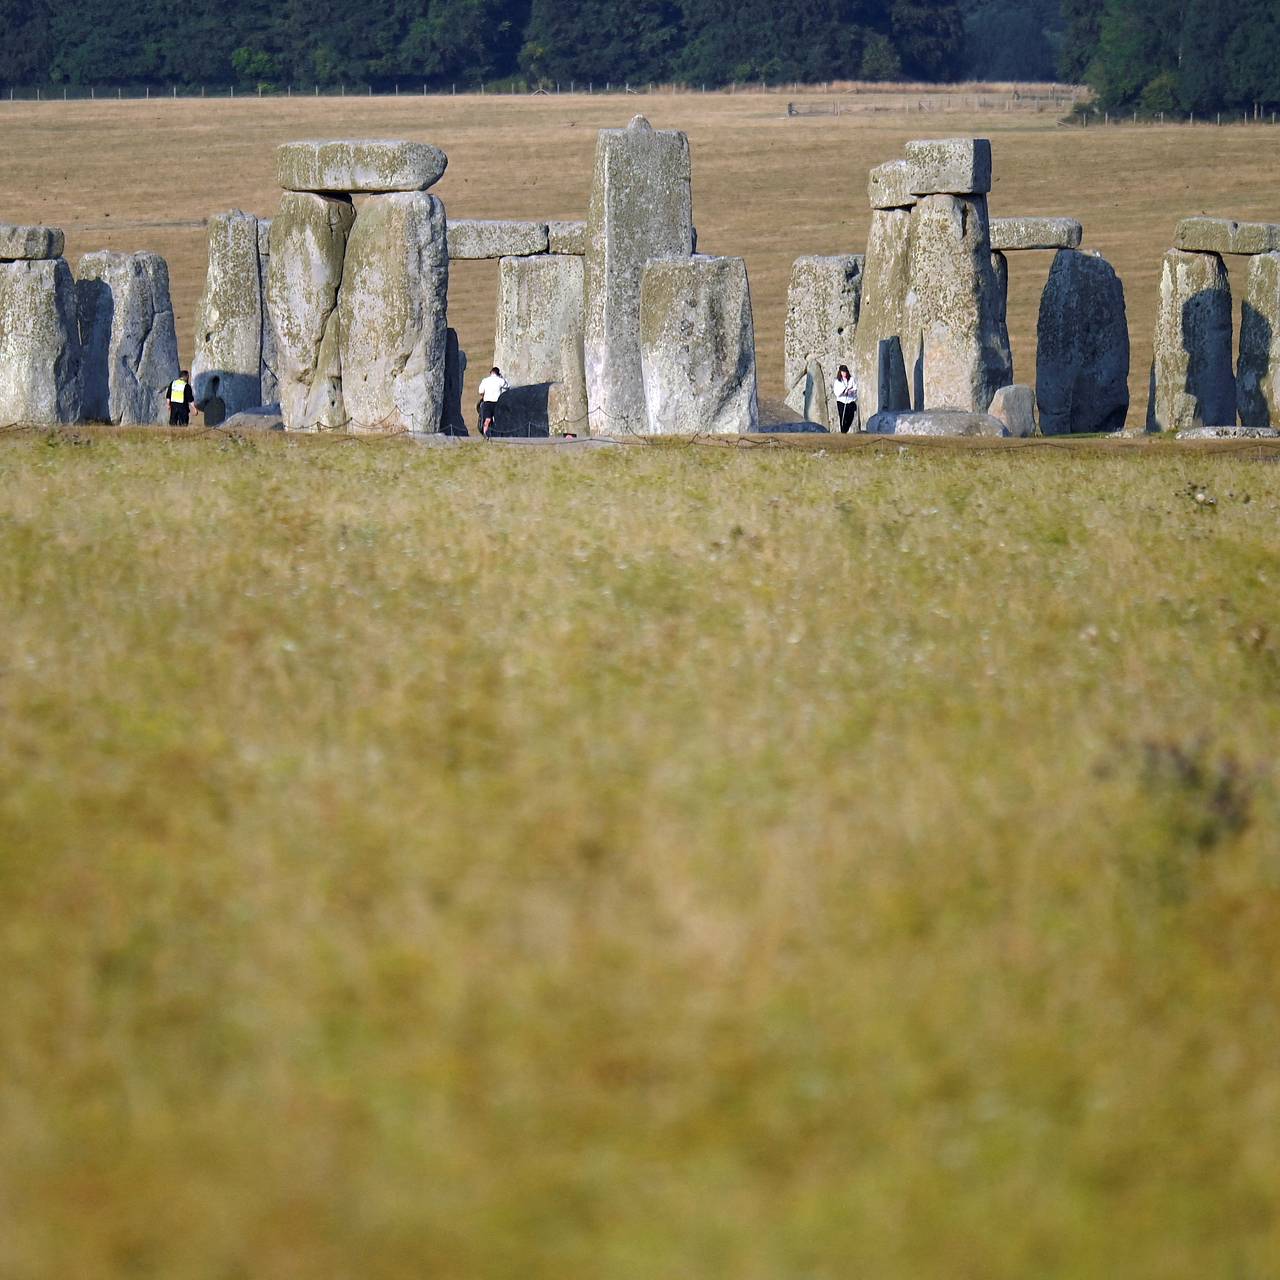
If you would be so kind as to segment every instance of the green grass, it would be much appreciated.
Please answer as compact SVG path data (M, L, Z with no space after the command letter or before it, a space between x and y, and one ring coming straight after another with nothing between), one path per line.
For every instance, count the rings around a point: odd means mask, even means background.
M1271 1278L1280 1256L1280 606L1280 467L1187 451L630 449L580 453L314 440L135 439L102 435L0 438L0 1275L6 1280L653 1279Z

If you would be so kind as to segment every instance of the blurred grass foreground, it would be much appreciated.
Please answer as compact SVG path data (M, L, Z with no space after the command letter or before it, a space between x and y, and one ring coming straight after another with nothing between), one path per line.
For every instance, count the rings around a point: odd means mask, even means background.
M0 439L0 1272L4 1280L471 1280L759 1280L1274 1277L1280 1273L1280 608L1280 466L1162 448L1131 452L629 448L585 453L342 441L16 434Z

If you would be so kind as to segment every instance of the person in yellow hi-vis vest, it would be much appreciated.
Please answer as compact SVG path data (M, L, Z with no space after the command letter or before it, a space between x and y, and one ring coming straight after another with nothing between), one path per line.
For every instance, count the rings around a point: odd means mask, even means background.
M166 398L169 405L169 426L189 426L191 408L196 406L196 411L201 412L195 404L194 391L191 384L189 370L180 370L180 375L170 383Z

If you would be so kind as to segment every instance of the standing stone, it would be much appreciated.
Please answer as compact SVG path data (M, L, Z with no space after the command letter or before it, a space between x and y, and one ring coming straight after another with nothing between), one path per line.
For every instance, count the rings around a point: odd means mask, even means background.
M79 421L82 402L81 361L75 283L65 258L0 262L0 425L23 423L46 425Z
M640 355L640 287L646 261L662 258L687 258L693 251L691 178L688 139L684 132L654 131L646 119L636 116L626 129L601 130L598 136L585 246L585 362L591 430L596 433L621 433L645 430L646 418Z
M1241 425L1247 428L1265 428L1274 424L1280 425L1280 252L1272 252L1251 258L1242 311L1237 379L1238 412Z
M338 306L343 401L351 430L360 432L434 432L440 422L444 403L448 253L444 205L435 197L420 191L372 196L364 202L348 239Z
M909 312L911 209L873 210L863 271L860 307L855 337L853 370L858 386L860 415L864 421L877 412L905 410L911 407L907 390L915 365L919 336ZM894 378L885 383L881 378L884 344L895 339L898 359L904 370L905 381Z
M991 257L992 267L995 279L998 318L999 324L1007 326L1008 283L1009 277L1008 259L1003 252L993 251Z
M993 266L985 197L935 194L924 196L911 212L911 302L921 335L916 409L953 409L985 413L996 390L1012 381L1012 362L1000 286Z
M469 433L462 405L467 358L465 352L461 350L456 330L448 327L446 334L444 389L444 401L439 431L446 435L466 437Z
M277 361L274 332L269 315L267 278L270 258L270 229L272 220L259 218L258 223L258 264L261 306L260 395L260 404L269 405L278 402Z
M1064 249L1056 253L1041 299L1037 329L1036 394L1042 435L1122 431L1128 413L1130 349L1123 285L1110 263L1096 254Z
M1164 254L1155 329L1152 387L1147 424L1148 431L1191 429L1196 426L1234 426L1236 419L1235 381L1232 366L1232 301L1228 275L1219 254L1187 252L1174 249Z
M166 391L180 368L167 265L159 255L147 251L129 254L103 250L86 254L79 262L76 290L82 354L82 413L86 419L121 425L155 424L165 421Z
M275 340L281 414L289 430L341 429L347 422L342 393L337 300L347 242L356 215L350 197L331 197L305 193L285 192L271 227L267 303Z
M1011 384L997 390L989 408L989 415L1004 424L1012 437L1028 437L1036 435L1035 406L1035 392L1031 387L1020 384Z
M228 415L266 403L262 388L262 362L264 313L259 250L260 224L256 216L235 210L211 216L208 226L208 264L205 289L198 303L192 374L197 401L207 396L211 377L219 377L219 394L226 404Z
M787 405L800 414L817 407L811 388L813 363L817 363L820 380L830 384L841 364L854 365L853 351L861 299L863 259L859 254L824 257L811 256L798 258L792 267L784 332L784 382ZM832 430L839 423L825 416L830 409L823 403L824 417L810 419Z
M754 431L759 426L753 321L746 265L741 257L699 257L651 261L644 269L640 303L640 350L648 433L654 434L722 434Z
M584 269L582 257L563 255L506 258L500 261L494 361L513 388L503 396L502 426L510 425L514 405L535 411L519 434L587 433L587 404L583 344L583 307ZM542 388L546 395L527 391L511 396L519 388Z

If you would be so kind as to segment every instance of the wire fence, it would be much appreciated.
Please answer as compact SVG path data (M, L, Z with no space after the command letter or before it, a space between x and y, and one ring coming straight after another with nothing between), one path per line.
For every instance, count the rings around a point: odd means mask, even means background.
M111 85L56 84L0 87L0 100L27 102L207 99L321 97L436 97L466 94L535 97L568 94L638 96L711 94L776 96L838 95L836 100L789 114L840 114L844 111L897 111L934 112L968 110L1071 110L1087 97L1087 90L1077 86L951 86L838 82L735 82L724 85L680 82L580 81L531 82L517 77L503 80L444 84L407 80L388 85L358 82L332 84L263 82L255 84L123 84Z

